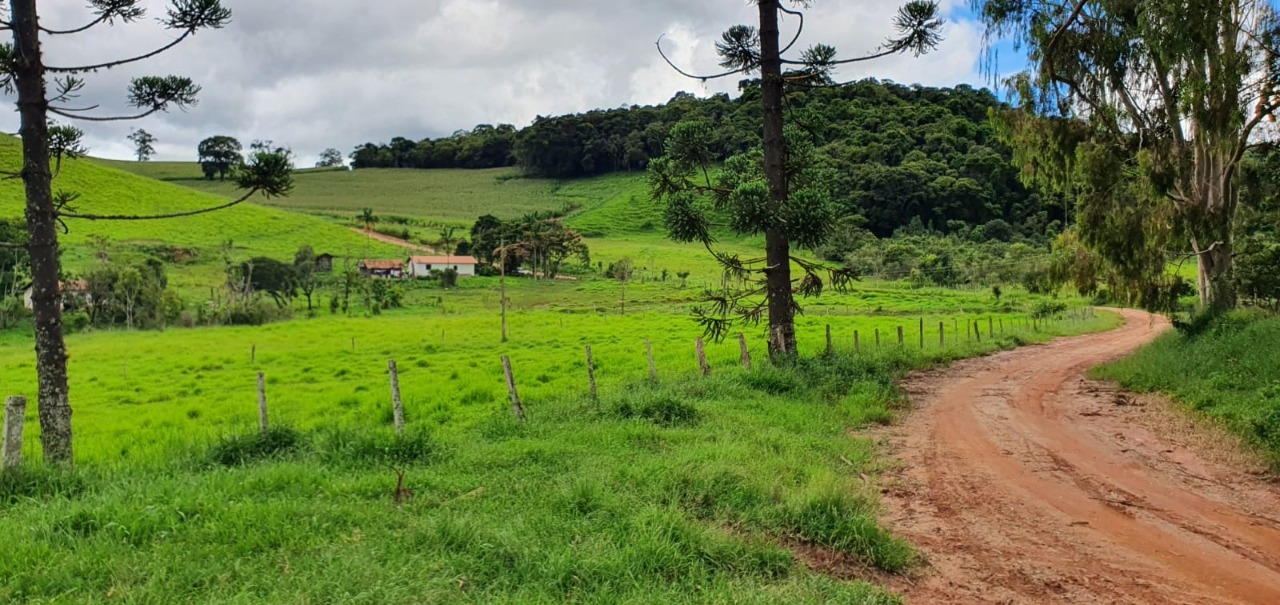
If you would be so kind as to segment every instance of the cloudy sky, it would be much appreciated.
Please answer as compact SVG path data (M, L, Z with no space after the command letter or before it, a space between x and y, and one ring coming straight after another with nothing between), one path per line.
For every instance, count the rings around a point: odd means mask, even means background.
M755 8L746 0L311 0L223 0L235 15L226 29L205 32L152 61L90 76L81 104L101 104L104 112L122 111L127 80L138 75L187 74L203 87L200 104L189 111L152 117L138 123L82 124L93 155L127 159L132 150L125 138L132 128L143 127L159 138L158 159L194 160L196 142L212 134L229 134L245 142L266 138L293 148L305 166L326 146L348 152L360 143L404 136L415 139L440 136L481 123L527 125L535 117L626 105L661 103L682 90L702 95L736 89L736 79L703 84L678 75L662 62L653 45L661 34L670 57L694 72L715 70L714 40L730 25L752 21ZM966 8L967 0L940 0L947 21L944 44L931 55L892 57L843 71L844 79L867 76L925 85L987 84L980 74L981 30ZM872 51L884 40L899 0L818 0L809 11L802 47L817 41L833 45L846 57ZM49 38L44 42L48 65L65 65L101 61L165 44L172 36L153 22L167 4L162 0L145 0L151 12L146 21L101 28L82 35ZM41 23L54 29L81 25L89 15L83 0L42 0ZM3 128L16 132L17 114L7 114ZM797 21L784 22L784 36L793 31Z

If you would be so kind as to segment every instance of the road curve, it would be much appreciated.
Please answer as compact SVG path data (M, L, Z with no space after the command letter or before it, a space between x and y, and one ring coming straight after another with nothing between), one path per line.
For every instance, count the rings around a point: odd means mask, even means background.
M883 437L901 465L881 480L888 525L918 546L929 563L928 570L899 587L909 603L1280 603L1280 489L1260 475L1225 462L1181 434L1162 429L1159 415L1109 386L1086 379L1088 369L1136 350L1169 326L1166 320L1137 311L1121 310L1126 323L1118 329L956 363L946 369L918 374L904 383L916 409Z

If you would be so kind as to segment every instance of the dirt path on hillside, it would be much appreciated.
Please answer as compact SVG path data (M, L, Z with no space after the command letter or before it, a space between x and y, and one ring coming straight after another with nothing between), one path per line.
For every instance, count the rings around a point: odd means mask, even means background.
M887 520L894 531L920 547L930 568L900 588L909 603L1280 603L1280 487L1267 481L1247 455L1232 456L1239 446L1209 427L1185 428L1188 421L1153 397L1134 398L1085 377L1089 368L1133 351L1168 327L1166 320L1135 311L1122 311L1127 324L1108 333L1076 337L954 364L947 369L914 375L905 385L916 407L903 424L887 430L883 435L902 467L882 477Z
M406 240L374 231L356 227L350 227L351 230L377 241L388 244L402 247L410 250L431 253L435 251L432 248L412 243Z

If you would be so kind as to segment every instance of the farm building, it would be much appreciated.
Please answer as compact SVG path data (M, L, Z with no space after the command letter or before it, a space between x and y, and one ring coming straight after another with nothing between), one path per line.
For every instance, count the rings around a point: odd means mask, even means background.
M404 261L392 259L367 259L361 261L358 266L359 271L361 276L366 277L393 278L397 279L405 277L404 268Z
M64 308L68 297L80 298L86 304L92 304L92 298L88 292L88 283L82 279L69 282L59 282L59 287L62 294L64 302L63 304ZM25 289L23 300L26 309L33 309L33 302L34 286L30 286Z
M449 268L456 270L459 277L468 277L476 275L476 268L479 262L476 258L469 256L415 256L410 258L410 276L422 278L429 277L431 272L437 270L442 271Z
M326 253L315 256L315 271L325 273L332 272L334 256L331 254Z

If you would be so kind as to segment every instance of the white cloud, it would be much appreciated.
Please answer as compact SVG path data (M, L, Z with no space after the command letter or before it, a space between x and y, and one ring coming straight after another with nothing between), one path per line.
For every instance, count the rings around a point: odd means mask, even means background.
M246 142L261 137L292 146L306 162L331 145L345 152L366 141L440 136L481 123L526 125L536 116L665 101L681 90L702 94L736 91L737 77L705 83L681 77L664 64L652 44L661 34L672 61L699 73L717 70L714 42L729 25L754 21L755 9L745 0L653 0L643 3L600 0L224 0L236 15L227 29L202 32L173 51L142 64L91 75L83 104L101 104L104 111L121 111L129 77L168 72L189 75L204 87L199 107L134 123L84 124L91 150L98 155L127 158L132 151L124 137L137 126L156 134L161 159L192 160L197 141L212 134L230 134ZM943 10L956 16L947 25L943 47L925 57L897 56L845 68L841 78L871 77L925 85L982 84L976 67L982 39L978 24L965 20L961 0L945 0ZM875 50L887 37L898 0L823 0L811 8L802 44L831 43L845 58ZM52 38L44 42L49 64L74 64L143 51L167 42L172 37L150 21L102 29L87 35ZM73 26L83 21L88 12L76 2L42 5L42 20L52 26ZM153 18L163 13L163 1L147 0ZM795 19L784 20L784 34L794 31ZM16 114L3 127L17 130Z

